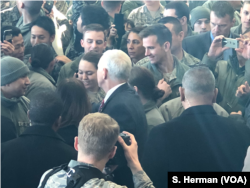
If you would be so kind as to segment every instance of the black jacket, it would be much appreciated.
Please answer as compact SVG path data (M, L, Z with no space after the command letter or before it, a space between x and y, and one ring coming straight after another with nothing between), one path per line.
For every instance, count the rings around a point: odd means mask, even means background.
M152 129L147 142L142 162L143 168L148 175L150 177L156 188L167 187L167 172L172 171L236 171L242 171L244 160L248 147L250 144L250 130L246 125L240 124L232 120L217 115L212 106L204 106L191 107L184 111L180 117L176 118L169 122L155 127Z
M202 34L201 34L188 37L185 38L182 43L182 46L185 51L195 57L201 60L203 59L204 54L208 52L211 44L212 42L210 35L210 31Z
M143 149L146 141L147 133L147 123L145 113L143 107L139 98L135 93L135 91L128 86L127 82L116 89L108 99L105 103L104 108L103 106L102 112L107 114L117 121L120 127L120 131L126 131L132 133L135 137L138 144L138 149L139 157L143 157L142 156ZM132 174L127 167L123 170L118 168L115 172L115 182L120 185L126 185L129 187L133 186Z
M72 159L76 160L77 156L77 152L70 146L65 143L50 127L46 126L33 125L33 126L27 128L24 132L20 137L10 141L4 143L1 147L1 166L2 174L1 178L2 188L18 188L16 187L25 188L31 188L38 187L40 179L44 172L56 166L58 166L64 163L68 163Z
M1 116L1 143L3 143L16 138L17 137L16 135L16 131L14 123L9 119L3 116Z

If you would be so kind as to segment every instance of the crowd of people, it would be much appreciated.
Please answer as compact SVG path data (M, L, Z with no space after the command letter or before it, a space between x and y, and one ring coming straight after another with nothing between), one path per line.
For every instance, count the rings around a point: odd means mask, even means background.
M168 172L231 172L250 171L250 1L162 1L152 0L130 1L108 1L104 0L90 1L38 1L19 0L15 1L1 1L1 161L1 187L8 188L24 187L28 188L79 187L98 187L159 188L168 187Z

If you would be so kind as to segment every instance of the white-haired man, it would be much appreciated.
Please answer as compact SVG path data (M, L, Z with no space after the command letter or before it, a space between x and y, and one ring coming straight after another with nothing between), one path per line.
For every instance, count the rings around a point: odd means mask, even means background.
M99 107L98 111L105 113L109 115L117 121L120 127L121 131L126 131L134 134L138 144L138 150L139 158L141 157L146 139L147 131L147 126L146 117L141 103L139 97L135 93L135 92L127 83L128 78L132 67L132 64L129 56L120 50L109 50L104 53L99 62L98 67L97 75L98 81L99 86L106 92L106 96ZM117 184L124 185L129 187L133 187L133 183L131 174L130 170L126 167L118 167L114 172L115 176L114 180Z

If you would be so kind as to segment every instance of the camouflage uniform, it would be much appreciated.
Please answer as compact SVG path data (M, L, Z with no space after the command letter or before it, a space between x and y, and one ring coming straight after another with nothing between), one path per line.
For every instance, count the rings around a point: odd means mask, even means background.
M60 171L50 177L47 182L45 186L45 188L51 188L66 187L67 183L67 173L63 170ZM105 188L125 188L125 186L121 186L109 181L105 181L104 179L93 178L85 183L82 187L83 188L90 188L94 187ZM152 182L144 171L140 171L133 175L133 179L135 187L136 188L154 188L153 184ZM68 166L72 168L78 165L80 165L87 164L72 160L71 160ZM48 171L44 173L41 179L40 183L38 187L39 188L41 187L41 183L43 180L45 176L50 170L48 170Z
M17 6L14 6L14 7L1 11L1 27L8 26L16 26L17 23L20 17L21 17L19 12Z
M90 100L91 104L97 104L101 102L105 97L106 93L104 92L102 88L99 88L98 92L92 92L88 91L88 96Z
M164 8L161 4L160 7L156 14L155 18L152 17L149 10L147 9L146 5L144 5L140 7L136 9L135 9L129 14L128 19L133 20L136 27L137 26L151 25L158 22L163 16Z
M170 100L180 96L179 92L179 88L182 84L182 79L184 74L189 68L188 66L182 63L181 64L175 56L173 56L174 64L174 70L170 73L162 73L155 65L151 63L148 57L143 58L143 59L136 63L136 66L141 66L146 68L152 73L154 77L155 82L156 86L160 80L164 78L164 79L170 86L172 90L172 93L167 98L163 100L163 103Z
M11 7L10 4L9 0L0 0L0 11L4 10Z
M69 8L68 2L67 4L65 0L59 0L61 1L57 1L55 5L58 11L60 11L63 15L67 15L66 14Z
M201 61L190 54L188 54L184 49L183 52L183 59L179 61L182 63L188 66L195 65L195 64L199 64L200 62Z
M77 29L77 21L80 15L80 14L82 7L87 5L89 4L83 1L76 1L74 0L73 3L73 4L68 11L67 14L68 19L72 21L73 23L73 37L72 37L68 46L65 52L65 54L69 59L73 60L75 59L82 54L82 50L81 52L76 51L74 45L75 45L75 41L76 37L75 32ZM101 2L97 0L98 1L91 3L93 4L100 5L101 3Z
M124 14L124 18L127 19L130 13L135 9L139 7L144 5L144 2L142 1L135 1L131 0L127 0L123 3L122 7L122 11L121 9L122 14ZM165 6L166 4L166 2L165 1L161 1L162 6Z

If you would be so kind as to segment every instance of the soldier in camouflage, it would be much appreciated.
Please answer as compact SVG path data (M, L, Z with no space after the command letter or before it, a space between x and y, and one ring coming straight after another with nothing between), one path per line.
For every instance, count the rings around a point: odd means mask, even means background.
M142 1L126 0L125 0L122 7L122 14L124 14L124 18L127 19L130 13L135 9L144 5L144 2ZM165 6L166 5L166 1L160 1L162 6Z
M105 30L108 30L110 26L110 18L107 12L100 6L95 5L83 6L83 4L82 0L73 0L73 14L71 18L73 22L73 29L74 37L72 37L67 49L65 55L72 60L74 60L82 54L84 50L81 46L80 43L81 38L82 40L82 26L90 24L95 23L99 24L103 26ZM84 23L82 23L83 21L81 20L80 13L82 12L84 19Z
M78 131L78 137L76 137L75 142L76 149L78 152L78 161L71 160L68 166L71 170L68 174L65 170L60 170L60 171L47 178L46 175L52 170L48 170L42 177L38 188L48 188L67 187L67 178L69 173L75 175L74 171L74 167L80 166L87 168L86 172L94 169L99 171L99 175L103 171L106 164L115 154L116 151L115 146L117 139L123 148L125 157L128 163L128 167L130 168L133 175L134 187L137 188L154 188L153 184L147 175L143 170L139 161L138 156L137 147L138 149L137 143L133 135L126 132L126 133L130 138L131 144L128 146L120 136L119 138L120 129L118 123L107 114L95 113L94 114L90 114L84 117L80 123ZM125 188L125 186L121 186L114 183L110 181L106 181L101 178L94 177L89 179L87 179L85 184L80 187L85 188L90 187L109 188ZM46 178L44 182L45 176Z
M173 17L178 18L182 25L182 29L184 32L184 37L192 36L197 34L196 32L192 31L191 27L189 24L190 12L188 6L183 2L177 1L173 1L169 3L165 6L164 15L164 17Z
M171 91L167 97L162 101L162 103L180 96L179 91L179 86L181 86L183 74L190 68L188 66L180 62L176 57L171 54L172 35L168 28L162 24L155 24L148 27L141 31L139 35L143 40L143 45L145 48L145 53L146 57L138 62L135 66L141 66L145 67L150 70L153 75L155 80L156 86L162 79L167 82L168 86L170 86L172 93Z
M160 1L145 1L145 5L142 6L133 10L129 15L128 18L129 19L134 21L135 26L138 26L151 25L158 22L163 16L164 8L161 4Z
M180 22L177 18L171 17L164 17L158 22L164 24L170 31L172 34L172 40L171 51L172 55L176 56L179 61L184 64L188 66L189 66L201 63L199 62L201 61L190 54L188 54L182 47L182 42L184 38L184 33Z

